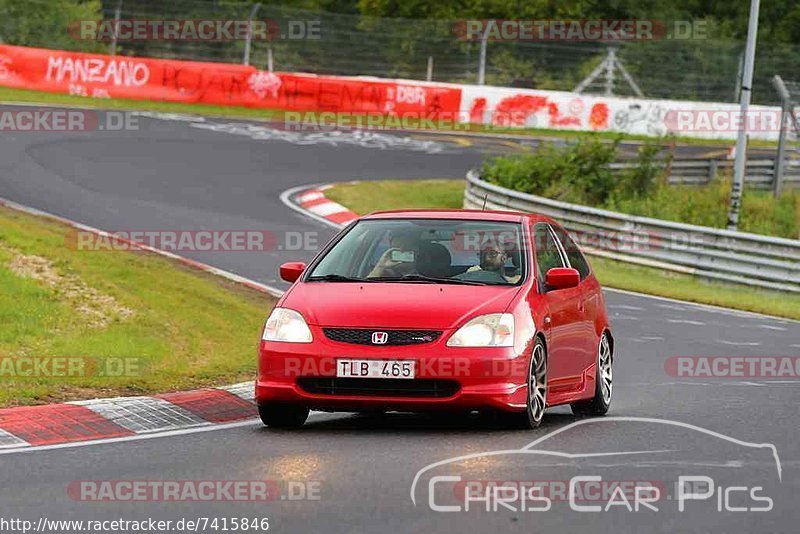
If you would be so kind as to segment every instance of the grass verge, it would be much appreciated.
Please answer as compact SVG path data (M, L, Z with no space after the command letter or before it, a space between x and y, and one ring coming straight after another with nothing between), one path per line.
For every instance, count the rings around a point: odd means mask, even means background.
M340 203L360 215L380 210L430 208L461 208L463 202L464 180L460 179L429 179L427 180L388 180L361 182L337 185L325 191L325 196L332 201ZM408 186L413 183L413 187Z
M667 272L652 268L638 266L598 257L591 257L590 261L599 280L604 286L694 302L779 316L800 320L800 295L757 289L731 284L712 282L683 274ZM384 181L338 185L326 191L326 196L359 214L363 214L380 209L419 208L462 208L464 180L388 180Z
M0 406L26 405L118 395L133 395L226 384L254 379L256 367L256 347L258 332L267 313L275 303L274 298L147 252L117 251L77 251L65 245L72 229L62 224L0 207L0 375L4 386L0 391Z
M50 104L81 107L86 106L108 109L140 110L260 120L283 120L285 110L212 105L113 98L109 99L102 99L65 94L0 87L0 102L16 102ZM629 141L652 141L652 137L641 135L622 134L614 132L591 132L556 130L541 128L521 128L489 127L472 124L460 124L453 128L442 127L439 131L456 134L461 133L548 137L569 139L588 137L611 141L618 139ZM733 144L733 140L712 140L689 137L676 137L675 141L681 144L690 145L727 147ZM748 144L752 147L774 147L778 143L770 141L753 140ZM317 114L313 113L308 114L302 113L302 120L310 123L319 122ZM790 144L797 143L790 140Z

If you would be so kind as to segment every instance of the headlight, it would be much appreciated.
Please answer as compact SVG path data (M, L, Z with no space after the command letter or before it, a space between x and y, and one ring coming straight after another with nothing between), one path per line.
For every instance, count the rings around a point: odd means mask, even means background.
M472 319L456 331L447 342L447 346L454 347L512 347L514 342L514 319L511 313L481 315Z
M262 340L269 341L275 341L299 343L308 343L312 342L312 335L310 330L302 315L294 310L283 308L275 308L268 318L262 336Z

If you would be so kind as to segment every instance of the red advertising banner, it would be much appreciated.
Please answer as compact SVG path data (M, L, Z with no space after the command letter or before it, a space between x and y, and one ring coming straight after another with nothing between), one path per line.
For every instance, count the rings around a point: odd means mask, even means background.
M251 66L92 54L4 45L0 45L0 86L102 98L122 98L222 105L288 109L300 111L326 111L346 113L391 113L435 116L441 112L454 116L458 113L461 101L461 88L390 80L380 80L261 71Z

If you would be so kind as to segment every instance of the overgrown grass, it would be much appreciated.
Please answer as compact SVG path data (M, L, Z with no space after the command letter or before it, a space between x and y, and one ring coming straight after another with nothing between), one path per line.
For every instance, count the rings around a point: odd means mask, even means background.
M140 394L231 383L254 379L256 366L256 343L263 320L274 304L273 298L149 253L122 251L77 251L65 245L70 229L62 225L0 207L0 371L3 387L0 391L0 406L32 404L106 396ZM19 357L47 358L57 357L74 358L88 363L82 377L45 376L19 377ZM80 310L85 298L92 292L133 312L126 318L113 313L107 326L98 327ZM38 261L41 257L62 277L55 285L19 274L18 263ZM121 376L102 376L92 363L109 360L128 366ZM64 280L80 284L81 289L75 294Z
M731 177L720 178L705 185L694 186L684 185L670 185L660 179L650 195L629 197L625 199L612 199L602 207L621 212L717 228L725 228L727 224L727 213L730 199ZM743 195L739 227L741 231L796 239L800 239L800 190L785 190L777 199L768 191L746 189Z
M590 256L590 261L598 278L604 286L689 301L791 318L800 320L800 295L757 289L736 285L708 281L683 274L667 272L652 268L633 265L600 257ZM364 214L380 209L422 208L462 208L464 180L386 180L375 182L364 182L338 185L326 191L327 197L346 206L359 214Z

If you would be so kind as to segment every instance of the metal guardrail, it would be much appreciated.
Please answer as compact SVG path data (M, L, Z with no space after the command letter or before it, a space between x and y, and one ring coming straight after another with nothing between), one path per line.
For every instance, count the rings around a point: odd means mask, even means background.
M676 160L671 161L669 172L668 182L672 184L680 184L699 185L707 183L715 178L718 173L725 173L732 174L733 160L693 159ZM776 163L775 159L753 159L746 162L746 184L757 189L772 189L774 182ZM784 164L782 183L782 188L800 187L800 161L792 160L787 160ZM633 168L637 165L632 162L617 162L609 164L612 172L621 173Z
M483 181L476 170L467 173L464 200L464 208L506 210L537 213L554 218L570 231L587 253L642 265L650 266L712 279L783 291L800 292L800 240L773 237L686 224L625 214L558 201L511 190Z

